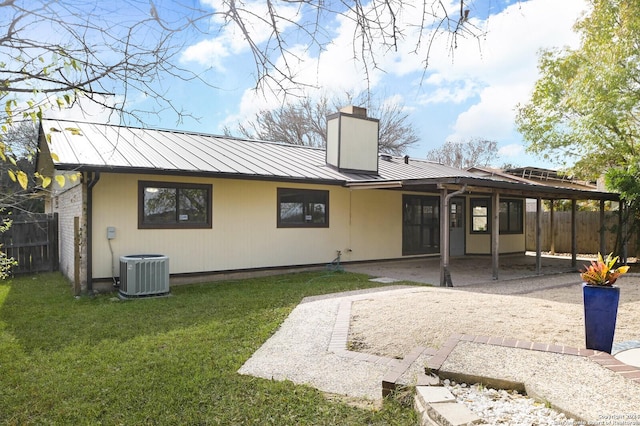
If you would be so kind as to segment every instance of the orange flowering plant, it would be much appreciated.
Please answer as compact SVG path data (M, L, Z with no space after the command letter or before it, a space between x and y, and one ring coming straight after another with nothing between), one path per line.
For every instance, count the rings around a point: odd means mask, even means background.
M619 259L619 256L613 257L612 252L603 259L602 255L598 252L598 260L592 261L590 265L585 265L585 269L580 274L583 281L588 285L607 286L612 286L618 278L620 276L629 270L629 266L620 266L616 269L615 266Z

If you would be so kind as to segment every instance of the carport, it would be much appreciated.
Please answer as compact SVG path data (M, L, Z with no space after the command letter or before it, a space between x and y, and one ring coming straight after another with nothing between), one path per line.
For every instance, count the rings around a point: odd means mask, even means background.
M606 252L604 219L605 213L605 201L620 202L619 216L621 229L624 225L621 218L625 203L621 203L618 194L594 190L577 189L568 187L551 186L526 182L515 182L483 177L457 177L453 178L421 179L402 181L402 189L421 192L440 193L440 199L440 273L439 286L452 286L449 225L450 221L450 202L453 197L470 194L482 194L491 199L491 251L491 262L492 278L497 281L500 276L500 231L500 207L501 197L516 197L526 199L536 199L536 227L535 274L539 275L543 274L541 245L542 225L541 215L542 211L542 200L571 200L571 254L569 267L575 270L577 266L577 237L576 214L578 200L598 200L600 207L600 224L599 231L601 252ZM622 258L626 260L626 249L623 249Z

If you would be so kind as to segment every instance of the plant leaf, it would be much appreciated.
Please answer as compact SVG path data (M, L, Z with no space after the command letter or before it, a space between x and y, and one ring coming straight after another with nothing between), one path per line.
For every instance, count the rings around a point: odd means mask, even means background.
M60 187L64 187L66 180L64 175L58 175L54 177L57 183Z
M18 182L23 189L26 190L28 186L29 181L28 176L24 171L21 170L17 172L17 178Z

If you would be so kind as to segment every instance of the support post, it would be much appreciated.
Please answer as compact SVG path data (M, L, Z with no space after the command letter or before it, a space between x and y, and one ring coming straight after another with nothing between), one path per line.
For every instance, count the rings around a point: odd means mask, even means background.
M449 210L447 201L447 189L442 189L440 199L440 279L440 287L452 286L449 268L449 259L450 255L449 250Z
M541 260L541 239L542 217L542 201L539 196L536 200L536 261L536 274L541 276L541 267L542 269Z
M441 190L440 207L440 234L441 238L440 243L440 286L453 287L452 281L449 268L450 254L450 211L449 207L450 199L458 195L463 194L466 190L467 186L465 183L460 189L449 194L446 188Z
M572 199L571 210L571 267L576 269L577 261L577 225L576 221L577 211L577 203L575 199Z
M619 220L620 238L622 242L621 251L622 249L621 257L623 264L627 265L628 259L628 249L627 226L627 220L624 219L628 217L626 210L626 204L624 200L620 200L618 210L619 208Z
M492 196L492 205L491 212L492 216L491 233L491 241L492 261L493 279L498 281L499 275L499 229L500 231L499 222L499 208L500 196L498 192L494 192Z
M603 256L607 255L604 253L607 253L605 235L605 200L600 200L600 204L599 227L599 242L600 252Z
M552 255L556 254L555 253L555 217L554 219L555 213L555 200L549 200L550 204L550 209L549 222L550 220L549 231L550 245L549 250Z

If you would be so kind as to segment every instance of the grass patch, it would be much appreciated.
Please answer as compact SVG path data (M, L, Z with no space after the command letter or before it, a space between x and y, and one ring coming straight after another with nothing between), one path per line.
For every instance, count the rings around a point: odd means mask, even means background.
M238 375L237 370L274 332L302 297L377 286L364 275L320 272L288 275L247 280L173 287L172 297L129 301L121 301L111 295L73 299L67 281L59 274L41 274L0 282L0 423L5 424L295 424L391 424L404 425L417 423L414 411L394 401L385 401L381 410L360 409L346 403L327 400L319 391L309 387Z

